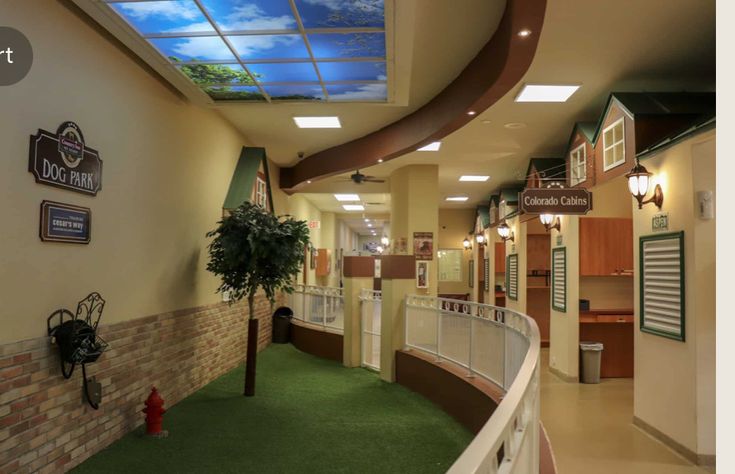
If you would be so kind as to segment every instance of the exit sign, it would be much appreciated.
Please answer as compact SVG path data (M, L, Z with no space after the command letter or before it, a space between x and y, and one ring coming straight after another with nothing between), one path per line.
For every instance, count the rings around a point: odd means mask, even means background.
M662 214L657 214L652 217L652 232L663 232L669 230L669 218L668 213L660 213Z
M320 220L312 220L308 222L308 225L309 229L319 229L321 228L321 224Z

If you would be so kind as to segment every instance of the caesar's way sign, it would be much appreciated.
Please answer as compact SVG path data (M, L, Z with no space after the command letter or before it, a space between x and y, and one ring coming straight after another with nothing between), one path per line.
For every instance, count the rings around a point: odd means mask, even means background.
M541 214L545 213L565 215L582 215L592 210L592 194L584 188L534 188L524 190L520 195L520 210L529 214Z
M58 128L56 134L39 129L37 134L30 137L29 170L35 176L36 182L95 196L102 186L102 162L97 151L86 146L81 129L74 122L64 122Z

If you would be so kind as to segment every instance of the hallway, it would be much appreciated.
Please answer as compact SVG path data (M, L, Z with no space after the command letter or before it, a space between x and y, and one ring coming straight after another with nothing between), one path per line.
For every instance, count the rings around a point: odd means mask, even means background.
M549 349L542 349L541 392L541 418L550 440L556 461L558 472L562 474L587 474L591 472L598 474L700 474L716 471L695 466L633 425L633 379L604 379L600 385L589 385L564 382L548 370Z

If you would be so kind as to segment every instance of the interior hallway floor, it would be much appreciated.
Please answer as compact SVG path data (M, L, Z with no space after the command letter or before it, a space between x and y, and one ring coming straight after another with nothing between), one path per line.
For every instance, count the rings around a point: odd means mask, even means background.
M633 379L602 379L602 384L581 384L564 382L548 370L549 349L542 349L541 392L541 418L549 437L556 461L559 474L698 474L715 472L714 468L703 468L694 465L632 424L633 414Z

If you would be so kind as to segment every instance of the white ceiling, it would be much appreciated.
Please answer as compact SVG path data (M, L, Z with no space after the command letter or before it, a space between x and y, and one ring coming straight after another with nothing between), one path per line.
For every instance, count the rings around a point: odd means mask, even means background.
M390 211L390 193L364 193L355 191L360 198L359 203L364 205L366 211L345 211L342 206L344 204L356 204L359 202L341 202L336 199L332 193L302 193L301 195L322 211L335 213L337 218L343 221L354 231L362 235L370 235L371 231L375 231L378 236L381 236L384 230L384 226L387 222ZM369 218L370 222L364 220Z
M696 0L606 0L602 1L566 0L548 2L544 26L534 61L522 81L503 98L464 127L445 138L439 152L414 152L388 162L361 170L367 174L385 178L394 170L408 164L438 164L442 208L475 207L501 186L522 180L531 157L562 156L575 121L596 121L611 91L641 91L714 90L715 42L715 2ZM514 99L524 83L581 84L581 88L565 103L515 103ZM304 192L320 192L331 188L341 176L304 186ZM487 183L458 183L460 174L486 174L492 177ZM471 198L465 203L446 203L443 198L451 194L466 194ZM373 185L372 192L388 192L388 186ZM510 129L503 126L509 123L524 123L524 128ZM342 191L356 190L354 186L345 188L340 184Z

